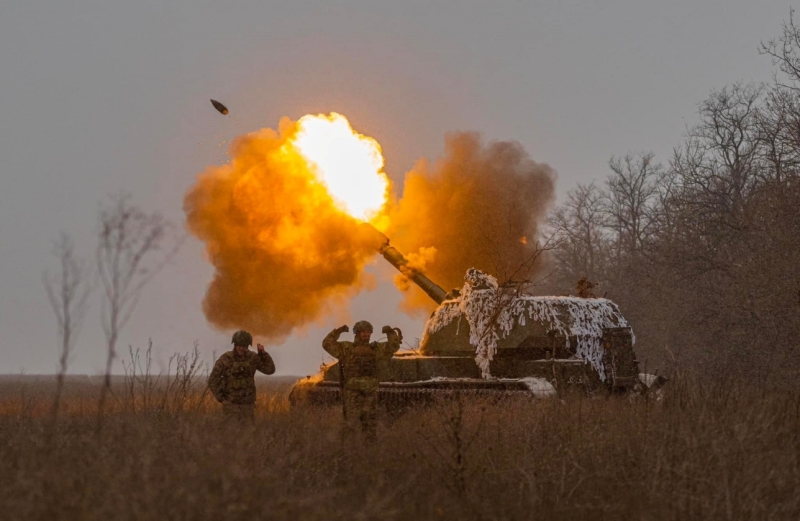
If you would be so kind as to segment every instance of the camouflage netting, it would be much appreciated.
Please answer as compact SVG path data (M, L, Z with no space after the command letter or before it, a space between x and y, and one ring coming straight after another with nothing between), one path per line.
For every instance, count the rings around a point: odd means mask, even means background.
M465 276L465 284L458 298L446 301L436 310L426 324L423 336L433 334L463 315L470 326L470 344L475 347L476 361L484 378L491 378L490 364L497 351L497 343L500 338L505 338L515 326L525 326L528 320L538 321L548 329L566 338L567 347L570 347L570 338L575 337L575 355L591 364L600 376L601 380L605 380L603 360L603 328L629 326L615 304L608 299L598 298L517 296L499 290L497 279L476 269L470 269Z

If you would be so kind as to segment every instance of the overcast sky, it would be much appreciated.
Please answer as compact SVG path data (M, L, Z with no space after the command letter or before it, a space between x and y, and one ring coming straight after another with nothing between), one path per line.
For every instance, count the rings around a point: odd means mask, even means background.
M182 197L204 166L226 161L226 144L233 136L264 127L275 128L280 117L335 111L346 115L357 130L380 141L390 175L398 184L417 158L439 156L447 131L476 130L492 140L519 140L535 160L556 168L560 197L577 182L605 178L610 155L652 149L663 161L695 118L696 105L713 90L736 81L770 81L771 61L757 53L758 42L777 36L791 5L783 1L730 1L478 2L468 1L300 2L175 0L123 2L60 0L2 0L0 8L0 373L52 373L57 361L56 325L41 282L42 271L53 264L49 251L61 230L74 236L81 254L92 259L97 207L110 194L126 191L145 209L161 212L183 226ZM152 337L159 365L197 340L205 357L229 349L230 333L209 328L199 307L213 271L194 237L146 290L120 344L143 348ZM270 349L281 374L313 374L323 359L320 340L335 323L321 323ZM402 326L407 338L420 337L423 323L401 315L396 308L400 296L389 281L351 303L352 318ZM105 366L100 323L100 293L95 291L70 372L96 374ZM209 98L222 100L232 111L225 118L211 108ZM388 281L391 269L377 262L371 269Z

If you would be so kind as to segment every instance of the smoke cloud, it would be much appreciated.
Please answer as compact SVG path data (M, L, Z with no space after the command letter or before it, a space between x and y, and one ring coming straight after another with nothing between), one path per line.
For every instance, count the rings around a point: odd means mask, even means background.
M503 281L534 252L539 234L539 226L554 198L555 171L546 164L534 162L520 144L515 142L498 142L484 143L478 133L454 133L447 136L444 156L431 165L423 159L406 175L403 194L390 213L388 235L399 250L405 252L413 264L446 290L463 286L463 276L469 268L476 268L496 275ZM408 312L428 312L436 306L428 296L401 275L395 279L398 287L406 292L402 308Z
M231 145L229 153L232 159L227 165L209 167L185 196L184 205L189 230L206 244L207 256L216 270L204 300L203 309L208 321L222 329L246 329L270 342L280 343L296 328L334 312L344 299L372 283L361 270L375 253L371 240L362 236L358 221L340 210L317 176L311 174L307 162L291 143L298 130L298 124L284 117L277 131L266 129L239 137Z
M340 197L350 194L347 189L336 197L297 142L307 127L284 117L277 130L265 129L236 138L229 149L230 164L209 167L185 196L184 205L189 230L206 244L206 254L216 270L203 302L203 310L210 323L222 329L246 329L272 343L280 343L297 328L336 313L344 315L348 298L375 283L362 270L376 253L375 236L344 210ZM403 196L371 219L408 258L407 268L422 271L446 290L462 286L465 271L474 267L504 279L534 251L540 223L554 195L554 172L549 166L534 162L517 142L484 143L477 133L456 133L447 136L444 156L431 165L423 159L406 175ZM412 314L433 309L433 302L401 273L394 280L406 297L401 308ZM341 147L329 156L341 159ZM316 140L324 147L330 137ZM346 186L362 186L356 180ZM391 187L387 184L384 202Z

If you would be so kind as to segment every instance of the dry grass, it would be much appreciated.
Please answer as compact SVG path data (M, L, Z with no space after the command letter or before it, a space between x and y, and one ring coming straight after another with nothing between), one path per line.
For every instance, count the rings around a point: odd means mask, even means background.
M800 399L798 391L751 392L745 382L672 382L662 402L621 398L589 398L577 395L544 401L512 400L496 402L457 399L383 420L376 445L341 438L339 410L288 409L286 380L261 379L257 419L254 425L224 424L217 408L200 394L200 385L183 405L160 407L158 400L134 407L118 394L98 433L96 401L100 382L67 380L61 413L55 425L48 416L53 384L48 381L9 379L0 382L0 508L4 519L237 519L242 518L311 519L796 519L800 514ZM115 386L122 393L124 381Z

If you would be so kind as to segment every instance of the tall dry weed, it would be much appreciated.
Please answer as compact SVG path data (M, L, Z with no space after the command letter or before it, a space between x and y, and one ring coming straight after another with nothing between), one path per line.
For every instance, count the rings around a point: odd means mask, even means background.
M66 382L63 411L49 443L46 431L50 391L45 384L5 383L0 388L0 509L8 518L241 519L253 517L331 519L454 519L795 519L800 513L800 392L752 389L747 381L728 379L711 382L681 379L671 382L662 401L616 397L592 398L577 394L549 400L478 400L464 396L383 420L375 445L341 437L341 415L338 409L289 409L286 395L289 385L259 381L259 404L255 424L227 423L199 386L192 389L193 407L161 407L161 400L109 407L104 430L97 435L91 402L97 399L100 383ZM121 397L125 382L116 382Z

